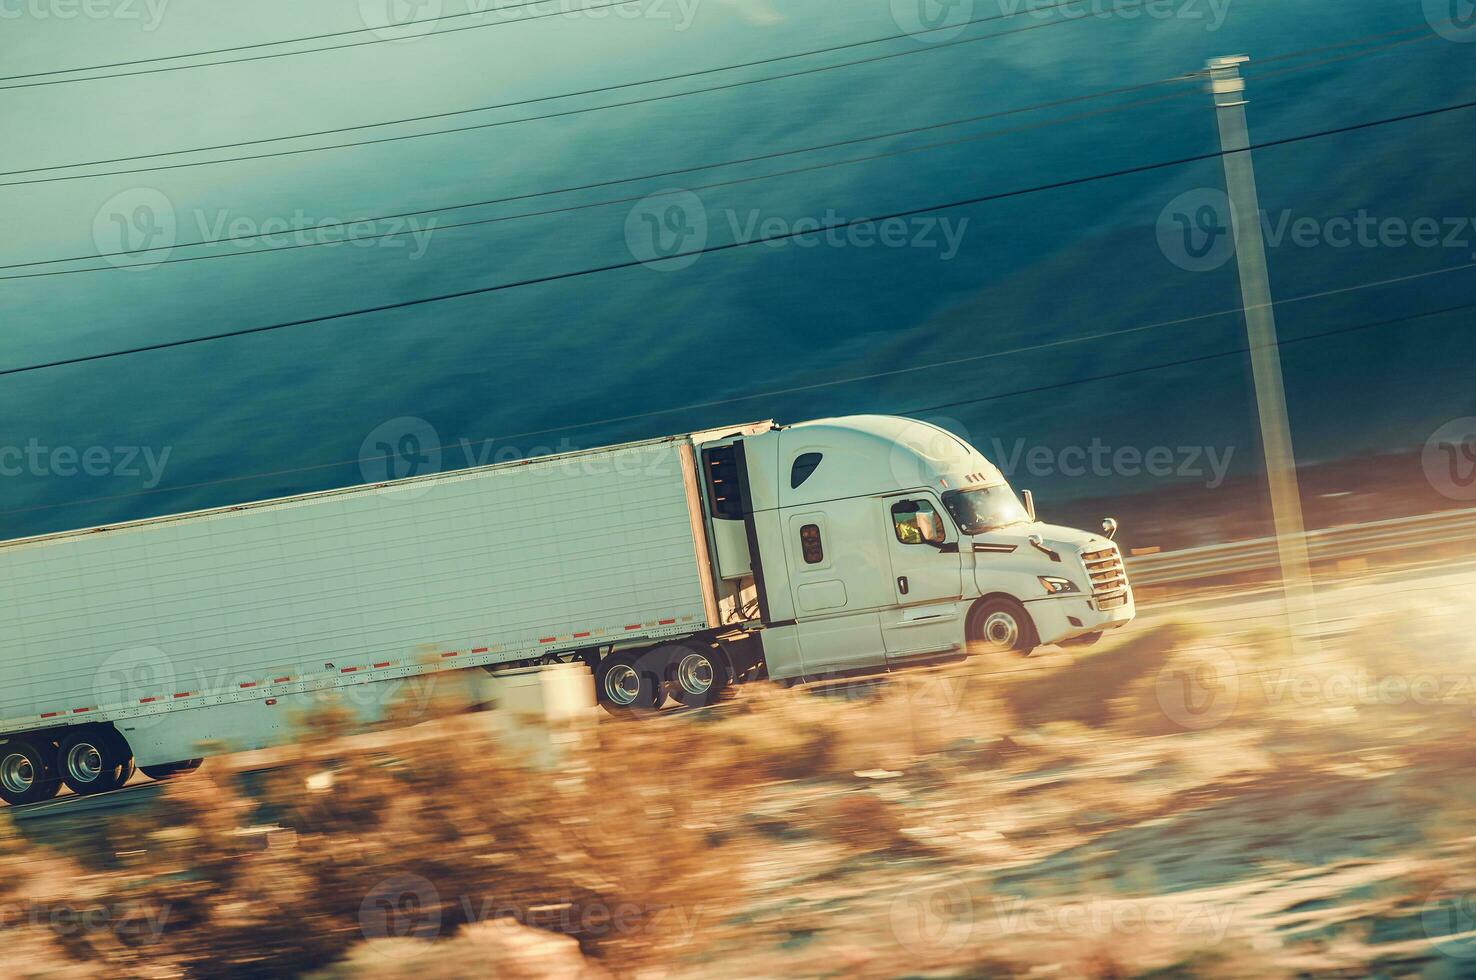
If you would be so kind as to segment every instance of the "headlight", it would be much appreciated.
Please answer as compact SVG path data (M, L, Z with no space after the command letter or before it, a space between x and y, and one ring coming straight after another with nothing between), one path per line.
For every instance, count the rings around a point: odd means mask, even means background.
M1040 576L1038 580L1048 595L1061 595L1079 593L1080 589L1070 580L1065 578Z

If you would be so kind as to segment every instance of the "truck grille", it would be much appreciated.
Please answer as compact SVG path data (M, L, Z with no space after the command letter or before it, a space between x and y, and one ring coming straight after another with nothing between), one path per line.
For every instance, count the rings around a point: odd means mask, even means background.
M1115 546L1092 552L1083 553L1082 558L1086 569L1091 580L1093 596L1098 598L1122 596L1125 602L1127 581L1123 562L1118 549Z

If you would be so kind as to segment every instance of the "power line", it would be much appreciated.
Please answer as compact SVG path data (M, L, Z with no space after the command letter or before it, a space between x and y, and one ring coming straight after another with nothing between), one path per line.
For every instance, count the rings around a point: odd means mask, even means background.
M406 308L535 285L551 283L647 264L647 260L633 259L626 261L452 292L277 323L75 357L0 370L0 376L4 376L256 334ZM865 217L839 221L826 225L704 247L660 257L660 262L824 233L861 224L869 224L1102 181L1222 157L1225 151L1215 151L1172 160L1162 161L1092 175ZM1241 152L1278 146L1476 107L1473 101L1253 144Z
M938 31L953 30L957 28L1002 19L1012 18L1023 13L1032 13L1069 7L1072 3L1079 3L1083 0L1058 0L1057 3L1042 4L1039 6L971 19L958 25L950 25L918 31L905 32L880 37L823 47L787 55L772 56L754 61L734 63L734 65L722 65L660 77L596 87L569 92L540 96L483 106L473 106L467 109L454 109L444 112L436 112L391 120L334 128L330 130L316 130L305 133L296 133L289 136L275 136L252 140L240 140L234 143L221 143L211 146L199 146L187 149L174 149L174 151L158 151L146 153L137 153L133 155L79 162L72 164L52 164L41 167L30 167L20 170L0 171L0 177L13 176L20 174L40 173L49 170L68 170L79 167L95 167L116 162L124 162L151 158L151 156L172 156L184 153L193 153L217 151L221 149L234 149L243 146L255 146L280 142L284 140L307 139L319 136L331 136L338 133L349 133L353 131L411 123L417 123L479 112L493 111L497 109L515 108L515 106L532 105L553 100L599 93L652 84L698 77L719 72L762 65L828 53L876 44L916 37ZM386 139L367 140L328 146L317 146L289 151L273 153L258 153L258 155L233 156L229 158L190 162L186 164L162 165L158 167L139 168L135 170L113 171L97 174L77 174L40 180L22 180L18 182L0 183L0 186L17 186L29 183L48 183L57 180L82 180L91 177L119 176L123 174L151 173L156 170L173 170L184 167L197 167L224 162L237 162L291 155L295 153L327 151L330 149L342 149L385 142L395 142L402 139L418 139L429 136L438 136L500 125L509 125L553 118L610 108L623 108L630 105L639 105L650 100L670 99L688 94L701 94L740 86L778 80L821 71L830 71L835 68L844 68L874 61L884 61L888 58L919 53L929 50L948 49L959 44L968 44L1018 32L1053 26L1074 19L1087 19L1090 13L1081 13L1075 16L1063 16L1063 21L1054 21L1012 31L1006 31L974 38L966 38L921 49L859 61L838 63L838 65L829 65L801 72L794 72L770 78L758 78L727 86L710 87L686 93L674 93L654 99L636 100L632 102L623 102L605 106L592 106L574 111L528 117L469 127L454 127L447 130L435 130L428 133L414 133ZM1262 63L1282 61L1326 50L1332 50L1363 43L1396 34L1418 30L1424 30L1424 28L1402 28L1402 30L1385 32L1338 43L1288 53L1269 59ZM1329 63L1366 55L1383 49L1377 47L1366 52L1358 52L1332 59L1320 63ZM1436 35L1428 31L1425 37L1401 41L1381 47L1391 47L1409 43L1413 40L1425 40ZM1192 78L1202 73L1195 71L1193 75L1185 75L1185 78ZM546 0L532 0L536 3L541 3ZM605 6L618 6L618 4L605 4ZM557 16L569 12L556 12ZM474 25L474 27L487 27L487 25ZM528 4L517 4L517 6L528 6ZM626 3L634 0L620 0ZM41 74L50 74L50 72L41 72ZM1299 71L1299 67L1291 71ZM464 15L448 15L452 16L466 16ZM588 10L596 7L587 7Z
M490 437L483 440L527 438L725 406L750 401L892 377L1096 341L1244 313L1244 307L1236 307L1162 321L906 367L759 392L590 421ZM1 511L1 516L201 488L258 479L264 479L391 459L391 453L249 474L77 500ZM1476 262L1274 300L1272 305L1282 306L1430 278L1452 272L1476 269ZM1476 306L1471 304L1409 315L1409 320L1431 317ZM919 414L959 404L909 409L902 414ZM1394 321L1383 321L1340 331L1347 332L1387 325ZM445 443L423 449L427 452L439 452L455 447ZM1048 387L1061 387L1078 383L1091 383L1102 378L1094 377ZM995 398L1033 392L1034 388L996 394ZM1210 356L1227 356L1244 351L1231 351ZM1281 344L1315 338L1311 335ZM1174 362L1164 367L1180 366Z
M859 59L683 91L521 117L417 133L404 134L318 146L138 168L0 182L0 187L17 186L163 171L256 160L403 141L487 129L629 107L736 89L752 85L801 77L904 57L949 50L954 47L1078 22L1081 18L1064 18L974 37ZM96 165L109 161L91 162L0 173L0 176L45 170ZM115 159L124 160L203 151L210 148L198 150L180 150ZM322 134L310 133L230 145L248 145L280 139L295 139ZM457 112L483 111L485 107ZM376 126L394 124L387 122L367 125Z
M1365 49L1307 63L1265 72L1256 71L1253 76L1258 80L1294 73L1307 71L1383 52L1406 45L1438 39L1439 35L1432 33L1426 33L1421 35L1390 42ZM1288 56L1263 60L1260 64L1279 61Z
M407 218L506 203L627 183L644 181L816 151L977 122L1122 94L1126 94L1193 79L1203 73L1196 72L1049 101L1021 107L866 136L855 137L826 143L630 177L619 178L453 205L374 216L365 216L339 222L327 222L317 226L318 230ZM126 256L133 257L149 253L261 238L262 233L247 233L191 242L6 264L0 264L0 270ZM704 189L835 166L906 153L1022 131L1033 127L1018 127L1010 130L938 143L824 165L739 180L702 185L685 190ZM392 234L348 236L340 241L324 241L231 253L225 255L183 257L152 263L133 263L139 265L158 265L212 258L220 258L392 237ZM1427 32L1425 36L1403 40L1308 64L1257 74L1262 78L1310 70L1331 63L1362 57L1415 41L1431 39L1437 35ZM636 200L628 197L576 206L439 226L443 230L542 216ZM1387 37L1392 34L1407 33L1424 28L1406 28L1318 47L1287 53L1260 60L1262 65ZM1079 120L1180 97L1176 95L1144 100L1096 113L1087 113L1039 124L1040 127ZM12 276L0 276L0 280L34 278L46 276L111 270L128 266L111 265L105 267L89 268Z
M835 168L1016 134L1109 115L1199 93L1183 92L1137 101L1085 113L978 134L767 173L561 207L438 225L425 229L428 233L566 213L632 202L663 195L708 190ZM120 270L140 266L152 267L187 262L238 257L364 241L375 241L397 237L404 232L395 231L213 254L176 257L151 261L0 276L3 281ZM270 236L260 232L174 246L160 246L77 257L0 265L4 269L155 252ZM508 201L564 193L561 189L439 209L334 222L316 226L316 230L368 222L377 222ZM983 117L969 119L822 145L764 155L768 157L805 152L975 121ZM653 179L657 174L603 182L597 186ZM759 158L694 167L688 170L711 169ZM1024 110L1012 110L989 115L998 116Z
M1256 58L1255 63L1259 65L1270 64L1366 43L1396 37L1407 34L1424 35L1410 40L1419 40L1439 36L1434 33L1435 25L1425 22L1413 26L1375 33L1326 45L1321 45L1264 58Z
M176 150L160 151L67 164L48 165L0 172L0 176L6 176L132 161L154 157L206 152L343 133L516 107L695 77L770 64L848 49L884 43L954 28L947 26L910 33L906 32L754 60L650 78L519 100L322 130ZM957 26L965 26L1017 16L1018 12L977 18ZM1084 0L1059 0L1054 3L1031 10L1049 10L1067 6ZM949 43L970 43L999 35L987 35Z
M918 133L1063 106L1096 99L1141 91L1180 80L1182 76L1159 80L1058 99L1050 101L930 124L824 143L628 177L610 179L546 190L420 210L365 217L328 224L322 227L335 227L363 222L372 222L467 209L649 180L750 163ZM253 233L172 245L99 253L0 265L0 269L6 269L139 254L251 239L262 236Z
M526 0L522 2L453 14L445 14L422 21L410 21L403 24L361 28L183 53L123 61L2 76L0 82L18 81L60 74L71 74L221 54L384 31L411 28L418 24L440 24L448 21L534 6L549 0ZM1417 27L1384 32L1362 38L1288 54L1269 60L1279 60L1424 29ZM376 38L358 43L274 53L265 58L285 57L402 40L402 36ZM63 84L151 73L146 71L63 79L38 84ZM561 11L540 16L574 14L632 3L639 0L618 0L614 2ZM263 59L251 58L166 67L158 70L167 71L206 67ZM435 33L446 34L489 26L497 24L476 24ZM19 85L15 86L0 86L0 90L35 86ZM1030 10L1047 9L1041 6ZM522 20L537 19L525 16ZM961 25L948 25L949 29Z
M903 410L900 414L919 414L1026 394L1038 393L1081 384L1114 379L1168 368L1188 365L1251 352L1252 347L1247 345L1217 352L1126 369L1088 377L1019 389L923 407ZM1328 330L1279 341L1275 346L1280 348L1300 343L1394 325L1446 314L1476 309L1476 301L1377 321Z
M315 40L388 30L399 30L420 23L433 23L532 6L549 0L529 0L483 11L469 11L403 24L343 31L272 42L263 42L188 54L171 55L103 65L63 69L0 77L0 81L11 81L148 63L155 61L173 60ZM307 54L355 48L405 39L406 35L381 37L349 43L194 64L170 66L126 72L0 86L0 91L127 77L265 60ZM533 14L508 21L497 21L462 26L433 32L437 36L465 31L587 12L635 3L640 0L611 0L575 9Z

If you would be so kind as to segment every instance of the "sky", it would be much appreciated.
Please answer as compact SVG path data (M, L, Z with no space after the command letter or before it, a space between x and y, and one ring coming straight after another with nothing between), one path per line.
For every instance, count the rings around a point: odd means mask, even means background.
M0 370L534 280L525 285L228 339L0 376L0 539L771 417L786 421L857 412L914 413L957 430L1045 501L1128 493L1186 480L1210 491L1260 463L1252 396L1234 260L1212 248L1222 174L1212 157L818 234L817 228L1215 153L1215 116L1201 80L1175 81L1219 54L1246 54L1251 138L1264 143L1476 99L1476 33L1459 0L1319 4L1278 0L1083 1L1042 12L1009 0L641 0L597 10L562 0L497 12L451 0L228 4L217 0L0 0L0 195L6 218L0 278ZM1406 319L1476 300L1461 265L1476 261L1472 113L1456 111L1257 150L1256 163L1278 310L1294 438L1304 462L1418 448L1444 423L1476 412L1469 353L1470 310ZM47 71L262 44L222 55L92 70L104 75L238 57L257 60L88 81ZM1401 241L1386 222L1438 224L1439 243ZM1385 221L1369 240L1345 243L1337 219ZM362 224L357 219L488 201L499 203ZM1116 454L1103 467L1066 464L1096 446ZM1365 45L1279 57L1407 28ZM1162 447L1174 462L1152 473L1140 459ZM269 158L194 166L199 160L282 152ZM346 44L346 49L264 58L284 50ZM358 33L282 46L264 43L345 31ZM230 149L129 158L260 140ZM463 132L383 140L469 125Z

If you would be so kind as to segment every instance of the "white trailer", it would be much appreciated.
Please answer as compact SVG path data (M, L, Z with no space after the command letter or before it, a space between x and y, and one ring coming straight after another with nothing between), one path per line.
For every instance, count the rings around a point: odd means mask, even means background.
M291 740L301 715L336 694L367 724L383 719L403 685L456 672L582 660L593 671L597 698L612 712L655 710L670 697L689 705L710 704L737 682L765 678L788 682L887 669L966 652L970 644L1025 653L1039 643L1090 640L1132 618L1133 602L1109 528L1103 536L1040 524L987 460L948 432L910 419L865 416L783 426L760 422L604 448L0 543L0 796L14 804L46 799L63 783L79 794L115 788L139 766L156 778L188 770L208 751L258 748Z

